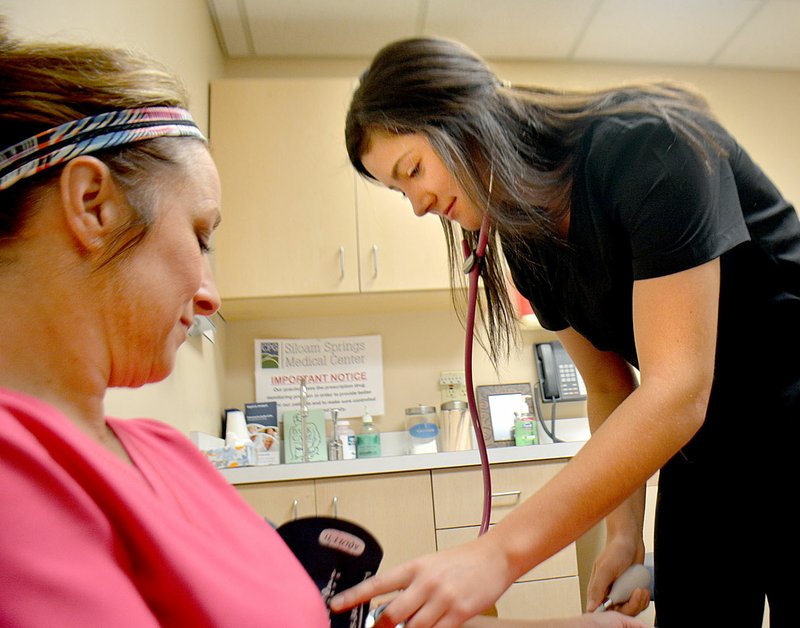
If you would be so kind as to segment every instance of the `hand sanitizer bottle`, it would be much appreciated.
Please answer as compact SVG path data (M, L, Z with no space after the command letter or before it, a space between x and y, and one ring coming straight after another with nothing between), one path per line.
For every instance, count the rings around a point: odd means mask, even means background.
M355 433L350 426L348 420L339 420L337 425L338 433L338 438L341 443L342 457L343 460L356 459L356 437Z
M366 409L362 419L362 428L356 439L356 450L358 458L372 458L381 456L381 446L380 433L374 425L372 417Z

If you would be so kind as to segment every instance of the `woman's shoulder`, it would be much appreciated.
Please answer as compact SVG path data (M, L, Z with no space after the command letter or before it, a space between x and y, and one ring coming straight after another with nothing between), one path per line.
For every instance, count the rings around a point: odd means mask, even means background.
M674 137L675 134L666 120L655 115L646 113L627 113L600 117L594 120L587 126L582 139L582 147L586 150L606 150L612 147L641 142L644 136L665 133Z

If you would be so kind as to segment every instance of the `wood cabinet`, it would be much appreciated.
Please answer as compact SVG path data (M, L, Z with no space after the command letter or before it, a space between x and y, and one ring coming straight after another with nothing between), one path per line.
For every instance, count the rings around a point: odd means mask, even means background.
M358 291L357 234L353 172L343 150L342 127L353 81L337 79L272 79L268 80L224 79L211 83L210 130L211 150L222 180L222 222L215 237L217 283L222 299Z
M254 509L276 527L288 521L298 518L316 515L315 485L313 480L298 480L296 481L250 484L244 484L236 487L238 491Z
M580 589L576 551L574 543L523 575L497 602L498 616L510 619L540 619L577 616L581 611ZM477 536L482 514L482 480L480 468L434 470L432 474L438 549L445 549L467 542ZM498 522L516 506L539 489L563 467L563 462L542 462L500 464L492 466L492 523Z
M382 570L398 565L420 555L436 551L436 540L434 531L433 508L429 471L408 473L316 480L317 515L341 517L358 523L368 529L381 544L384 550L384 557L381 564Z
M384 557L381 564L382 570L397 565L416 556L437 551L433 520L433 510L429 471L416 472L268 483L250 484L236 486L240 493L256 510L277 526L294 518L317 515L346 519L363 526L377 539L384 549Z
M369 182L358 176L356 191L357 197L359 236L360 284L362 292L375 292L442 289L449 289L447 253L445 240L440 220L434 216L416 217L409 202L399 193Z
M355 80L328 79L223 79L211 83L210 130L211 150L221 176L223 220L215 239L217 283L223 300L271 297L436 289L448 288L445 240L437 218L417 219L401 195L363 181L349 163L344 143L344 120Z

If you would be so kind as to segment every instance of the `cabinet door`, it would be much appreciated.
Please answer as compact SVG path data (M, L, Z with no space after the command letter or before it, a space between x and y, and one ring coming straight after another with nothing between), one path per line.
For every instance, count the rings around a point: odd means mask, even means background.
M352 521L364 527L375 537L385 552L380 567L382 571L420 555L436 551L431 488L429 471L316 480L317 510L318 515L333 516Z
M278 526L287 521L301 517L312 516L316 514L314 481L309 480L248 484L237 485L237 490L252 507L274 525Z
M572 577L516 583L512 585L496 603L498 617L505 619L539 620L575 617L581 613L580 592L579 580L577 576Z
M401 194L360 178L356 187L358 213L361 289L365 292L442 289L450 288L446 242L440 220L434 216L417 217L413 212L411 205Z
M221 176L223 220L215 237L217 282L222 299L359 292L355 202L355 175L347 157L344 142L344 119L354 83L349 79L221 79L211 83L210 130L211 150Z

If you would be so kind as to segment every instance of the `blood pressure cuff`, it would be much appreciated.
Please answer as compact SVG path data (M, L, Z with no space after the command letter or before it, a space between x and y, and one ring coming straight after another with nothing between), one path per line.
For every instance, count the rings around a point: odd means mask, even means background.
M324 517L307 517L288 522L276 528L279 534L306 570L319 589L327 606L334 595L355 585L376 573L383 556L383 550L373 536L357 524L346 520ZM333 614L328 610L332 628L364 628L369 608L368 602L343 613Z

